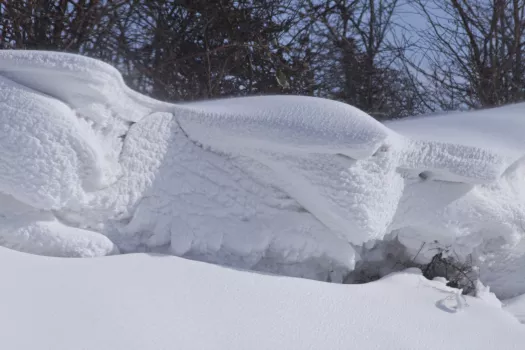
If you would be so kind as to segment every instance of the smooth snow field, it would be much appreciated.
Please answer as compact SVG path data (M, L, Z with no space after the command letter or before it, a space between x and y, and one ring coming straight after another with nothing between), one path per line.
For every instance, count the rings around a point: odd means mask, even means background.
M523 349L525 339L525 301L525 103L469 113L453 113L381 123L350 105L319 98L295 96L261 96L176 104L155 101L128 88L117 70L105 63L81 56L52 52L0 50L0 247L3 276L0 292L0 349L469 349ZM386 260L385 241L401 245L404 258L424 265L440 250L460 262L474 261L479 276L477 297L463 296L440 281L427 281L415 269L392 274L376 282L360 285L339 285L360 262ZM57 257L108 257L98 259L61 259Z
M483 298L457 296L457 290L445 286L443 282L426 280L415 271L393 274L379 281L361 285L342 285L292 278L249 273L171 256L128 255L101 259L60 259L27 255L1 248L2 286L0 294L0 344L2 349L74 350L79 349L99 350L190 349L200 350L233 349L245 350L288 349L307 350L330 349L437 350L523 349L525 326L501 308L488 294Z

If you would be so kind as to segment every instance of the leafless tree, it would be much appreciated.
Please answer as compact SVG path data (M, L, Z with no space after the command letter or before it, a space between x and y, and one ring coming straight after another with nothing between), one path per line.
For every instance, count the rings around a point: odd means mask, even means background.
M523 60L525 15L525 2L521 0L413 0L412 4L419 14L427 20L427 28L412 28L420 33L417 49L421 58L418 62L409 61L411 67L419 73L427 83L426 87L432 90L431 96L435 97L434 103L441 109L450 109L491 107L525 100L525 94L525 69Z
M100 41L104 35L115 22L117 18L111 18L111 14L115 13L115 10L124 5L125 1L73 0L20 0L14 1L0 0L0 48L55 50L74 52L88 51L101 48Z
M360 108L380 119L409 115L418 113L420 105L419 96L412 91L414 85L410 83L409 77L399 64L400 47L392 45L393 41L389 40L396 11L400 3L400 0L341 0L321 1L309 0L309 5L316 21L314 32L317 38L317 59L320 60L318 74L321 84L321 94L347 102Z

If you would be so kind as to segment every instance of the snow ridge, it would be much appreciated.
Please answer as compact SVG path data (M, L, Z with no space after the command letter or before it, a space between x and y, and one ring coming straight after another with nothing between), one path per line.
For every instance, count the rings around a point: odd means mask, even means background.
M517 244L523 235L525 186L521 183L525 172L525 142L518 130L525 128L520 105L474 113L439 116L381 124L362 111L342 103L316 98L293 96L249 97L174 105L153 100L129 89L116 69L97 60L62 53L6 50L0 52L0 197L0 245L37 254L64 256L96 256L135 251L157 251L233 266L295 276L341 281L359 257L353 248L395 234L409 250L419 251L422 242L438 241L462 258L472 253ZM510 131L494 121L504 112ZM422 252L421 260L430 257L431 250Z

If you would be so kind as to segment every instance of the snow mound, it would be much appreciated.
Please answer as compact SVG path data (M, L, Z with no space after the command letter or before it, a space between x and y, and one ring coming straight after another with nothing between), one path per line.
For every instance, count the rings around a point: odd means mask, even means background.
M54 52L2 50L0 54L0 74L20 84L59 100L65 103L77 112L96 122L100 122L112 114L118 115L118 117L127 121L137 121L162 104L127 88L119 72L113 67L100 61L78 55Z
M360 257L354 248L394 235L420 261L429 260L437 247L453 253L461 260L474 253L480 260L497 249L513 249L523 236L525 185L525 140L519 131L525 129L524 104L478 112L438 116L381 124L363 112L342 103L317 98L286 96L249 97L174 105L156 101L128 89L116 69L93 59L60 53L0 50L0 142L1 244L30 253L63 256L98 256L122 252L155 251L244 268L339 282ZM485 280L495 279L499 270L486 268ZM525 284L513 288L512 293L525 292ZM11 208L23 208L23 215Z
M175 113L181 125L191 139L216 149L227 152L240 152L250 155L259 152L294 153L304 153L341 154L356 159L366 158L376 153L390 133L388 129L365 113L349 105L329 100L296 96L262 96L231 99L226 104L224 100L207 101L189 104L179 108Z
M0 297L0 346L6 349L42 349L67 350L80 348L88 350L183 349L301 349L351 349L456 350L522 349L525 338L525 328L513 317L498 306L479 298L465 297L440 282L426 280L416 270L399 273L365 285L338 285L293 278L285 278L234 270L175 257L132 254L101 259L59 259L27 255L0 248L0 265L17 267L3 270Z

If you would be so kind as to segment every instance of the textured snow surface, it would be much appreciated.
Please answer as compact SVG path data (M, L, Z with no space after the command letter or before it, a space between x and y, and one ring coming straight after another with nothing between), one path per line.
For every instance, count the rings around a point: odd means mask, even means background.
M295 96L272 96L270 97L250 97L239 99L208 101L185 105L184 110L177 112L177 118L190 138L215 148L235 152L250 153L266 151L280 153L304 153L341 154L357 159L369 157L379 149L389 134L389 130L363 112L349 105L328 100ZM242 150L238 149L242 144Z
M2 269L2 287L0 291L0 348L5 349L30 350L59 350L82 349L88 350L239 349L282 349L313 350L321 349L440 350L444 349L457 350L522 349L525 341L525 328L512 316L485 298L463 297L440 281L428 281L415 271L399 273L365 285L340 285L300 279L257 274L174 257L139 254L122 255L103 259L59 259L24 254L0 248L0 265Z
M521 271L504 265L510 260L525 266L522 250L517 247L524 233L525 169L524 104L472 113L461 113L392 122L382 125L360 110L341 103L317 98L282 96L251 97L174 105L153 100L128 89L116 69L96 60L61 53L2 50L0 60L0 245L31 253L56 256L95 256L142 251L166 253L243 268L339 282L360 258L354 248L395 235L419 261L431 258L439 247L464 260L471 255L482 263L482 280L501 296L512 297L525 293L525 279L505 277Z

